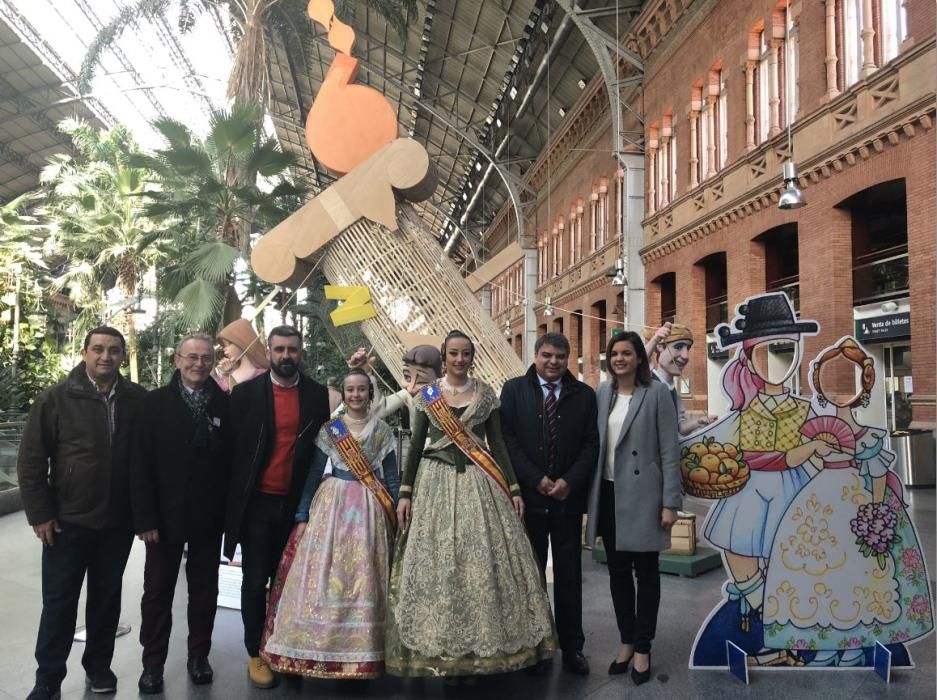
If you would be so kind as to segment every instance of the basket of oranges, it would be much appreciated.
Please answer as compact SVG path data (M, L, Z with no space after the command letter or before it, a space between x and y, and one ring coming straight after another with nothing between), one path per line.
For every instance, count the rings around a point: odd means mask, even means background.
M718 442L712 437L707 437L682 449L681 456L681 469L684 487L687 494L706 499L722 499L739 492L749 480L750 473L748 464L743 459L743 452L735 444Z

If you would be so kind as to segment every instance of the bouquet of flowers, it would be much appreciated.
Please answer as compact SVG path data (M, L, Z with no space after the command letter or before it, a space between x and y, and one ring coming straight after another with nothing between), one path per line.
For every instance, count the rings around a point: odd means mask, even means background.
M900 542L902 538L897 534L898 516L887 503L866 503L858 508L856 517L850 521L851 531L857 536L856 543L859 547L860 552L866 557L875 557L881 569L885 568L885 554L893 544Z

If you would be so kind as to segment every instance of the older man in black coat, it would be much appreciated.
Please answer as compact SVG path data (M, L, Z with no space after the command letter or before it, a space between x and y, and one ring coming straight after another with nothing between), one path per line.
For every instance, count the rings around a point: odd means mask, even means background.
M188 588L188 671L195 684L211 683L214 674L208 662L218 591L218 574L230 456L228 433L228 397L209 376L214 363L214 339L202 333L184 337L176 347L175 359L177 370L168 384L147 394L138 426L131 465L131 498L135 533L147 544L140 635L143 669L138 688L143 693L157 693L163 690L163 667L168 654L173 596L184 547L188 545L186 568Z
M577 380L568 370L569 342L561 333L546 333L535 343L535 362L524 376L506 381L501 394L501 417L504 437L525 501L527 530L542 570L546 570L548 538L552 541L554 579L555 615L564 669L575 674L589 674L589 665L583 654L581 546L581 525L592 477L597 467L598 449L597 407L595 393L589 386Z

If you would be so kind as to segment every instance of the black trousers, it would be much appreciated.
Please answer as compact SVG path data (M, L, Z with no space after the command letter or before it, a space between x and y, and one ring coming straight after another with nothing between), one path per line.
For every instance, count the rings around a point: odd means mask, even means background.
M526 511L525 516L527 531L541 569L541 573L545 576L548 552L548 537L552 549L553 561L555 617L560 647L565 652L581 652L584 644L584 635L582 625L581 513L544 512Z
M87 587L85 617L86 642L81 664L89 674L102 672L110 668L114 650L115 636L120 614L122 581L133 538L130 528L91 529L60 521L62 532L56 533L53 546L44 546L42 554L42 609L35 652L37 664L36 681L57 689L66 675L68 658L75 633L79 600L84 579L87 574Z
M636 552L615 550L615 497L613 481L603 480L601 485L598 530L603 539L610 578L611 595L622 644L633 644L636 653L650 653L651 643L655 636L660 597L659 551ZM635 589L635 578L637 583L637 593Z
M259 656L267 605L268 584L272 584L283 551L294 523L294 512L287 512L287 498L255 493L245 510L244 525L240 540L242 557L241 613L244 626L244 643L249 656L254 657Z
M172 605L184 547L182 543L147 543L141 610L140 642L143 648L142 662L144 669L162 669L167 658L172 622ZM218 584L218 570L222 537L218 536L188 543L186 574L188 590L188 658L208 657L211 646L211 639L217 606Z

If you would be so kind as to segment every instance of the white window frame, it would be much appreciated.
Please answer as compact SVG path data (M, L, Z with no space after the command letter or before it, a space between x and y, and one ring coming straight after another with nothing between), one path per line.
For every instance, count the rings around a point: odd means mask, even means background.
M883 65L894 59L900 53L901 45L907 38L907 16L905 4L905 0L881 0L881 53Z
M759 58L756 73L758 83L756 135L756 144L764 143L767 139L771 127L770 86L770 48L767 43L765 30L760 30L759 35Z
M843 17L844 25L842 33L844 46L842 51L843 65L844 89L847 89L859 80L863 61L863 43L861 34L863 25L863 0L843 0Z

